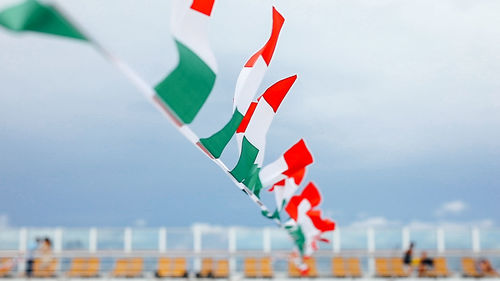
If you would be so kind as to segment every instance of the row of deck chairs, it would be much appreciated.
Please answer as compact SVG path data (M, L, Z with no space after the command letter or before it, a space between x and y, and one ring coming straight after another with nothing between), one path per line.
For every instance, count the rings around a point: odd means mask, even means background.
M379 277L409 277L409 272L405 268L403 264L403 260L399 257L394 257L392 258L376 258L375 261L376 275ZM446 259L442 257L438 257L434 259L434 265L432 270L425 272L424 276L419 277L447 277L451 275L446 263Z
M162 257L157 259L157 269L154 276L161 278L170 277L188 277L187 262L185 258L176 258ZM69 270L64 274L69 277L98 277L100 270L100 258L72 258ZM261 258L244 258L244 277L249 278L272 278L274 275L271 257ZM409 275L400 257L391 258L375 258L375 269L377 277L408 277ZM115 261L114 270L109 274L113 277L142 277L144 270L144 258L122 258ZM333 257L332 264L332 277L362 277L360 262L358 258ZM203 258L201 269L196 275L202 278L228 278L230 272L228 259L221 259ZM42 269L40 260L35 258L33 269L33 277L55 277L58 259L53 259L49 265ZM421 277L448 277L452 273L448 270L446 259L442 257L434 258L434 268ZM479 277L483 276L477 271L475 260L471 258L462 258L463 277ZM319 277L314 257L305 260L309 268L305 277ZM289 262L288 277L304 277L293 262ZM12 267L0 267L0 277L10 276ZM0 264L8 264L9 258L0 258Z
M57 266L57 260L53 259L46 265L42 264L41 259L35 259L33 266L33 270L32 275L34 277L54 277L56 272ZM6 277L11 275L14 264L12 258L0 258L0 265L4 265L0 267L0 277Z

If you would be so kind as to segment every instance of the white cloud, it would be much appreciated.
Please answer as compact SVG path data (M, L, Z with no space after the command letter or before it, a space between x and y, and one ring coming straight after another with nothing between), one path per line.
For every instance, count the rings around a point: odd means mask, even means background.
M438 216L444 216L448 214L457 215L461 213L468 208L467 204L464 202L460 200L453 200L455 201L451 201L443 203L434 213Z
M3 228L7 228L9 225L8 221L9 221L8 215L6 214L0 214L0 229Z
M381 227L392 226L396 226L402 224L398 221L392 221L384 217L380 216L376 216L374 217L369 217L361 220L355 221L348 226L353 227L362 227L360 228L369 227Z

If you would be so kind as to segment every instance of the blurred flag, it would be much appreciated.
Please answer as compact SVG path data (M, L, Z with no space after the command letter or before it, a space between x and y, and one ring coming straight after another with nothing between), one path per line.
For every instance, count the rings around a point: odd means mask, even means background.
M0 11L0 25L9 30L19 32L29 31L42 33L88 41L86 37L54 6L43 4L35 0L27 0L19 4L12 6Z

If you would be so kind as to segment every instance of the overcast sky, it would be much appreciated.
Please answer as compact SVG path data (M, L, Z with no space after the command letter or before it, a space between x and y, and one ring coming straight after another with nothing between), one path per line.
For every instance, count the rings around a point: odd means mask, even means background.
M271 25L271 4L275 5L286 19L273 61L261 87L261 92L279 79L298 73L298 80L280 108L268 135L265 163L271 162L300 138L305 139L316 158L305 179L316 182L323 194L322 209L341 225L423 224L444 222L489 225L500 223L499 201L500 195L500 2L476 0L367 1L347 0L281 1L259 0L216 0L210 38L218 62L219 72L214 90L192 126L200 136L207 136L221 127L231 116L234 87L239 71L246 61L269 37ZM152 226L183 226L198 222L226 225L271 225L270 221L262 218L257 207L236 188L223 172L185 140L166 119L149 104L130 82L89 46L80 42L33 34L16 35L0 28L0 224L39 226L125 226L140 222ZM170 0L65 0L56 2L104 46L125 60L153 86L174 68L178 58L169 32ZM237 162L234 144L223 157L230 167ZM0 8L16 1L0 0Z

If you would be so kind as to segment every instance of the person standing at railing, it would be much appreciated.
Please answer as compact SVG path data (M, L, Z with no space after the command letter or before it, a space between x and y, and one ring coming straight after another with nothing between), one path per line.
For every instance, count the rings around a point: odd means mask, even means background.
M413 250L415 245L414 242L411 242L408 249L405 252L403 258L403 263L406 265L409 276L412 273L413 269L412 264L412 260Z
M42 244L39 248L40 268L42 272L48 271L53 258L52 251L52 243L50 239L49 238L45 238Z
M26 258L26 268L25 273L27 277L31 277L33 273L33 269L35 257L35 253L37 252L39 247L40 247L41 239L37 237L34 242L30 243L27 253Z

